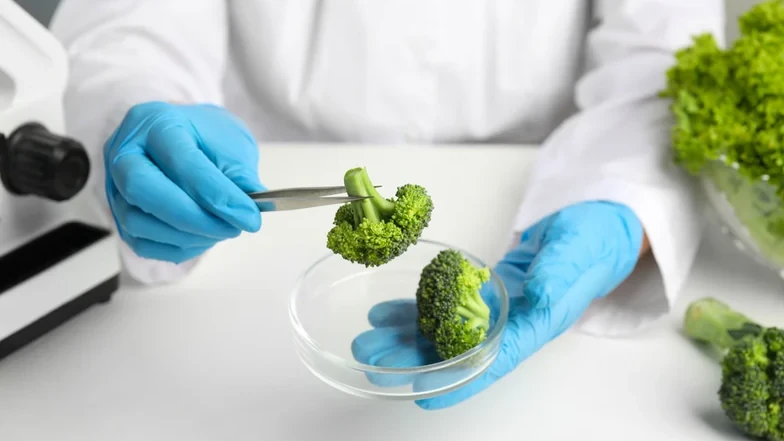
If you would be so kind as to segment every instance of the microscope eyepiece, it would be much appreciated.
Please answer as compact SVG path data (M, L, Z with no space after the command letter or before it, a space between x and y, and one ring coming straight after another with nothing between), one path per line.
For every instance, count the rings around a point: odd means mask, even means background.
M0 179L7 190L15 195L34 195L55 201L63 201L71 198L80 192L88 180L90 169L89 158L83 146L73 139L54 134L38 123L28 123L19 127L7 137L0 136Z

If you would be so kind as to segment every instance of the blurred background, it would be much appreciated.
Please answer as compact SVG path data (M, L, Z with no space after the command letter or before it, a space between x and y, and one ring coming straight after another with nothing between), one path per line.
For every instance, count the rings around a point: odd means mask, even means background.
M60 0L14 0L44 24L48 24L57 5ZM728 15L727 32L730 40L734 39L737 34L737 25L736 23L738 15L752 6L761 0L725 0L725 3Z
M44 24L48 24L56 7L60 0L16 0L16 2L24 8L37 19Z
M727 30L729 39L732 40L737 36L737 19L740 14L761 0L725 0L725 5L728 16Z

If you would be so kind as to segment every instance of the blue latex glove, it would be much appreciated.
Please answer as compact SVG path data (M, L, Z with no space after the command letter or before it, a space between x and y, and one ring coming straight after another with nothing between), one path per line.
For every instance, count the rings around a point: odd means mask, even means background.
M105 188L109 204L121 238L140 257L179 263L195 258L220 241L238 236L242 231L255 232L261 228L260 210L246 193L265 189L258 178L258 146L249 131L240 120L222 108L211 105L176 105L159 102L150 102L133 107L104 146L106 179Z
M507 288L510 298L510 310L507 325L503 332L501 350L495 362L478 378L459 389L438 397L417 401L423 409L438 409L452 406L480 392L511 371L523 361L574 324L594 299L604 296L616 288L635 268L643 238L643 228L634 213L628 207L606 202L587 202L568 207L546 218L525 231L518 246L507 254L495 268ZM412 299L404 299L377 304L368 314L372 329L361 334L353 341L352 350L357 361L375 366L398 367L422 366L438 360L433 348L416 330L416 305ZM413 378L376 378L369 376L370 381L382 386L397 386L412 381L414 391L447 385L450 379L429 375ZM492 296L483 295L491 309L493 317L497 317L498 307L488 301Z

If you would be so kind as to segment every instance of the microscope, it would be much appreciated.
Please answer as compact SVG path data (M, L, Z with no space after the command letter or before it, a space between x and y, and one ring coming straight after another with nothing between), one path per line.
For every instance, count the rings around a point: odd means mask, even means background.
M68 76L67 55L64 49L48 30L12 0L0 0L0 359L39 339L92 306L109 300L118 287L121 266L116 236L106 215L102 215L95 194L86 188L92 165L84 147L77 140L66 137L62 102Z

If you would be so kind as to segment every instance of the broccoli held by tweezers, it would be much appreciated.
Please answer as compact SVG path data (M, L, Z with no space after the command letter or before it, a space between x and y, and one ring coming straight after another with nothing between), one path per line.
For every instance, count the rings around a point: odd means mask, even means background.
M684 326L685 332L692 339L711 344L725 353L722 359L722 382L718 392L721 405L726 416L739 428L750 436L771 441L784 441L784 330L773 327L763 327L719 301L711 298L705 298L693 302L687 309Z
M481 288L490 278L490 269L476 267L458 251L449 249L439 252L421 272L416 298L418 313L417 325L420 333L433 343L438 354L444 360L452 358L469 350L485 340L490 321L490 309L480 295Z
M380 266L403 254L410 245L417 243L424 229L429 225L433 208L433 203L425 188L419 185L409 184L398 187L394 198L385 198L380 195L371 181L365 168L358 167L347 171L344 177L344 183L349 196L370 198L341 205L335 215L333 228L328 232L327 248L349 261L371 267Z

